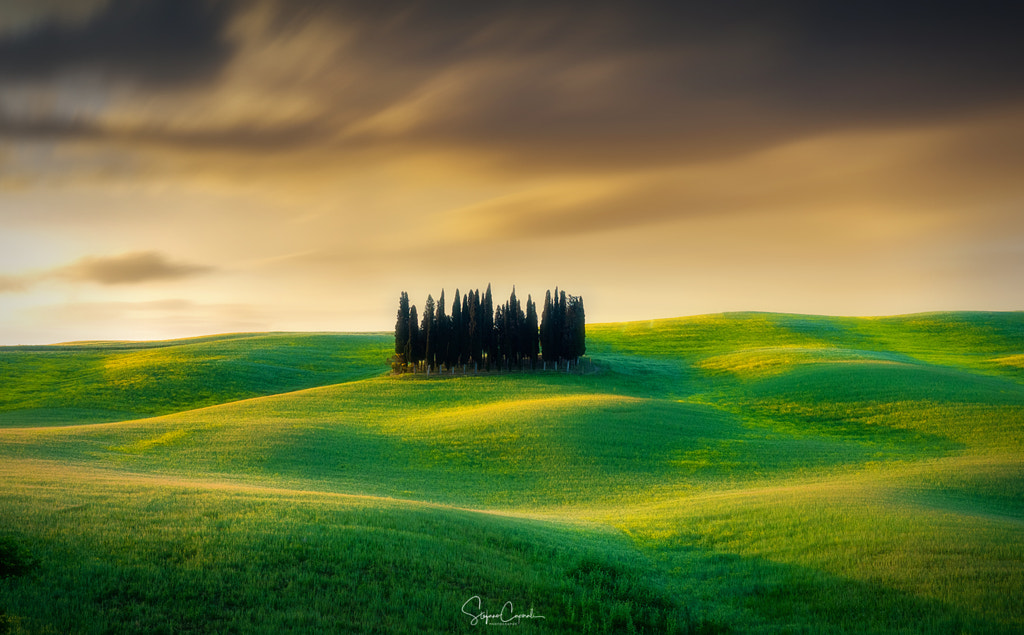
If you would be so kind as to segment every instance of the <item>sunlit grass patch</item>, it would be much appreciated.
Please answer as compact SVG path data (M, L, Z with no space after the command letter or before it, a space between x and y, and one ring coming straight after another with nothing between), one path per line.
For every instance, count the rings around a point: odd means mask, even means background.
M140 440L130 444L118 446L110 446L109 449L119 452L132 453L140 453L167 446L174 443L182 440L189 435L190 431L185 429L174 429L167 432L148 438Z
M872 401L914 401L927 400L936 402L1001 404L1024 405L1024 386L1003 378L975 374L958 369L910 364L864 361L853 363L824 363L797 367L784 375L773 377L743 388L743 393L755 400L785 395L789 400L799 400L814 403Z
M878 352L822 346L817 347L795 346L772 347L749 349L708 357L696 363L695 367L709 373L730 373L745 379L759 378L780 375L799 365L822 363L853 362L869 360L881 363L890 362L894 363L912 361L906 357Z
M1016 355L1012 355L993 359L992 361L997 364L1014 368L1024 369L1024 354L1020 354Z
M1024 449L1024 409L1018 406L971 403L949 403L926 401L831 402L786 401L782 399L744 400L731 406L731 410L744 412L754 421L772 429L804 435L824 435L861 440L878 445L895 445L909 457L925 454L938 456L953 452Z

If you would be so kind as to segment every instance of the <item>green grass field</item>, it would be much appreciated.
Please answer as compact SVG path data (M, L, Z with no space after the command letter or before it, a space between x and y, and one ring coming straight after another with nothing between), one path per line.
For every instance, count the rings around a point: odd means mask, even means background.
M544 616L512 620L520 632L767 633L1015 633L1024 625L1024 313L956 313L877 318L846 318L750 313L588 326L588 352L597 371L589 374L541 373L411 379L387 377L388 335L248 334L151 343L97 343L0 349L0 632L487 632L502 618L472 618L482 612Z

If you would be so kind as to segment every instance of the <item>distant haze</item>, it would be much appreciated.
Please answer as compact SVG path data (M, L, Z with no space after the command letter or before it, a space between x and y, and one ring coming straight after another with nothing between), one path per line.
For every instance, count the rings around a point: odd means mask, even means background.
M320 0L46 0L0 0L0 345L89 339L155 339L234 331L297 330L351 331L392 329L401 290L421 306L428 293L493 286L496 298L540 296L557 285L585 298L588 322L621 321L738 310L867 315L962 309L1024 309L1024 12L1017 3L622 2L328 2Z

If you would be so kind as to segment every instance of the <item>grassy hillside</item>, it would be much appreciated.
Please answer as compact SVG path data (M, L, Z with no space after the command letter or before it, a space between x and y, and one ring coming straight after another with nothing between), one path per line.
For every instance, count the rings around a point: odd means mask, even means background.
M381 373L393 341L387 335L283 334L236 334L156 342L89 342L52 346L0 347L0 375L5 379L0 395L0 426L51 425L124 420L181 411L251 397L278 393L373 376Z
M588 327L588 348L598 372L586 375L543 373L410 380L384 377L387 336L248 335L164 343L2 350L6 380L0 390L0 538L0 631L235 630L471 632L479 628L461 608L471 597L495 614L506 600L546 618L521 620L520 628L538 632L1019 632L1024 622L1024 380L1024 314L955 313L885 318L837 318L768 314L734 314ZM100 423L114 412L161 416Z

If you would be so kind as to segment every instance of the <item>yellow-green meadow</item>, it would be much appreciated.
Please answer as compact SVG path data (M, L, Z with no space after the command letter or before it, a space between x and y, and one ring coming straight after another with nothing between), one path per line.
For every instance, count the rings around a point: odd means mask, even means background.
M391 336L287 333L234 335L149 343L95 343L0 348L0 632L474 632L505 621L528 632L1020 632L1024 621L1024 313L950 313L881 318L843 318L753 313L587 326L588 372L483 373L429 378L388 376Z

